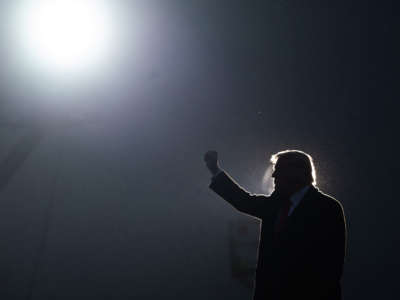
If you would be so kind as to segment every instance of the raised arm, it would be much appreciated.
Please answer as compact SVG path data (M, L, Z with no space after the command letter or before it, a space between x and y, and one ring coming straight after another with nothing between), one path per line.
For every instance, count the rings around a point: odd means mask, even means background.
M209 186L212 190L237 209L242 212L261 219L266 212L267 208L271 202L270 197L263 195L251 194L243 188L230 176L225 172L220 169L218 161L218 155L216 151L209 151L203 156L207 166L213 176L211 184Z

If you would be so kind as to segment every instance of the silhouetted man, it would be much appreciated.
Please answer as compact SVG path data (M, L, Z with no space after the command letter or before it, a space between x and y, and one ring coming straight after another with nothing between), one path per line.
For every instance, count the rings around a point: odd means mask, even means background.
M220 169L218 162L218 155L216 151L208 151L204 158L207 166L213 176L210 188L237 209L242 212L261 219L262 223L257 266L254 299L259 300L281 300L285 299L314 300L336 300L341 299L341 280L345 255L346 241L346 224L342 206L336 199L321 192L316 186L315 170L311 156L301 151L293 150L286 150L273 155L271 159L274 170L272 175L274 179L275 189L270 196L251 194L238 185L228 174Z

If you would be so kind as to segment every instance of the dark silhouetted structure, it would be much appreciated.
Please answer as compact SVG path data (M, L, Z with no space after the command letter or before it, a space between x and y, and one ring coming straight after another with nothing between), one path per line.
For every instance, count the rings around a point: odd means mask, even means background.
M345 255L346 243L346 225L342 205L332 197L325 194L315 187L315 172L311 157L302 151L289 150L275 154L271 160L274 164L274 173L275 189L271 196L251 194L238 185L227 173L219 169L216 151L210 151L205 154L205 161L213 176L210 188L241 212L259 218L262 222L254 296L258 300L264 299L279 300L287 299L328 300L341 300L341 280Z

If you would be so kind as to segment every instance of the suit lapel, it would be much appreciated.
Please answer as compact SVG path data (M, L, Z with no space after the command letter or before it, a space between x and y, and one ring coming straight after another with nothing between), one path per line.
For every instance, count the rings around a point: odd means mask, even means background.
M288 218L287 223L287 225L284 231L290 230L291 226L297 226L295 225L296 221L304 218L307 216L308 210L307 208L317 192L318 192L318 189L313 186L310 187L310 188L295 208L292 213Z

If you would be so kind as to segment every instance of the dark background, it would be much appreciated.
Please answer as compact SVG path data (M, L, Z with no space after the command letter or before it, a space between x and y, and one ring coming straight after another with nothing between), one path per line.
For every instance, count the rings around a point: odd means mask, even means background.
M0 203L0 280L2 299L223 299L251 299L251 291L231 277L228 255L228 224L230 220L244 217L208 190L209 176L202 160L205 150L219 150L222 166L246 188L253 192L263 192L262 180L271 154L284 149L302 149L315 159L319 188L340 200L344 207L348 226L348 251L343 279L344 299L396 299L398 292L399 245L397 216L399 209L395 191L397 164L397 79L398 51L396 25L396 9L391 2L346 1L134 1L120 4L124 9L124 22L129 29L136 13L149 18L137 37L127 30L114 65L98 82L74 91L70 86L46 84L46 79L31 78L6 59L10 50L7 43L2 44L0 127L2 169Z

